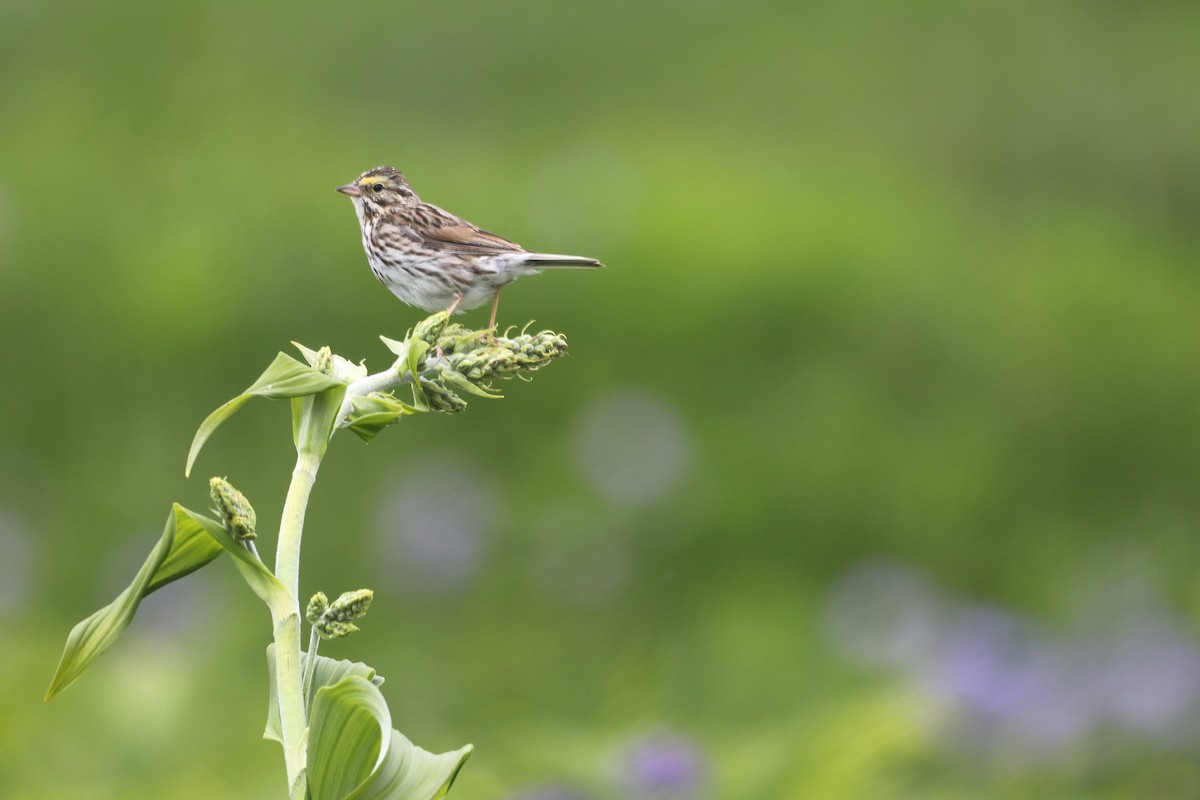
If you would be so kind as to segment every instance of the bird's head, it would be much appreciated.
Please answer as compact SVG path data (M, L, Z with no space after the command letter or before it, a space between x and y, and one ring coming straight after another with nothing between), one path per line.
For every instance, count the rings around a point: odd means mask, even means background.
M419 201L401 172L390 166L382 166L365 172L352 183L339 187L338 191L350 196L356 205L364 205L369 207L384 208L401 205L410 205Z

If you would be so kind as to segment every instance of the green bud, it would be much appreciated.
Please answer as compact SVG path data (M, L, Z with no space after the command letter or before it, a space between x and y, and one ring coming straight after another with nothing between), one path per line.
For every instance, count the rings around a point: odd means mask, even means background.
M422 386L425 392L425 396L431 409L444 413L456 413L465 410L467 403L461 397L438 383L423 381Z
M365 615L373 598L373 592L369 589L362 589L341 594L331 605L325 613L327 618L344 622L348 622Z
M210 495L214 503L214 510L223 521L226 531L239 541L247 541L255 539L256 513L245 497L223 478L213 477L210 481Z
M489 343L483 331L469 329L457 322L446 327L436 344L442 349L444 354L465 353L487 346Z
M443 310L421 321L414 327L412 336L425 342L431 346L436 345L438 339L449 322L451 316Z
M344 593L331 604L327 604L327 599L323 593L319 593L310 600L306 613L306 617L322 637L328 639L342 638L359 629L352 621L365 615L373 598L373 593L369 588Z
M355 624L333 620L322 620L317 626L317 630L322 637L328 639L332 639L343 638L360 629Z
M301 352L307 362L313 369L348 385L367 376L368 372L365 366L362 362L356 364L343 357L331 352L328 346L315 351L297 342L292 343Z
M322 346L316 353L311 364L313 369L325 375L332 377L334 373L334 357L330 346Z
M311 623L315 624L325 613L328 607L328 599L324 593L318 591L310 600L307 606L305 615L307 620Z
M567 349L567 343L564 337L551 331L544 331L536 334L522 334L506 342L512 351L518 368L528 370L535 370L552 360L565 354Z
M508 348L487 346L473 351L453 353L447 356L447 366L473 383L484 381L493 375L510 371L516 367L517 361L516 355Z

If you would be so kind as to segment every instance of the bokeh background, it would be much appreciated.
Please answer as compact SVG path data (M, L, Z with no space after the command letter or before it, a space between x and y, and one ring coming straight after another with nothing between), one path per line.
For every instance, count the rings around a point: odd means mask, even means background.
M11 0L0 5L0 545L0 792L7 798L281 798L283 768L277 745L262 741L268 615L222 560L148 599L131 631L76 686L47 706L40 701L70 625L112 599L154 544L172 500L205 508L207 475L226 475L256 503L268 552L292 464L286 405L256 400L216 434L187 481L183 458L197 424L295 340L382 367L390 358L375 336L399 336L422 315L394 300L368 273L350 204L332 189L375 164L397 163L423 196L532 248L599 256L610 268L528 278L506 292L500 318L566 331L572 354L498 401L475 401L465 415L409 418L369 445L340 433L321 471L308 519L303 591L377 590L363 633L322 650L378 668L398 727L429 750L477 745L451 796L484 800L607 800L611 798L1124 798L1200 796L1200 495L1200 46L1200 6L1187 2L662 2L449 4Z

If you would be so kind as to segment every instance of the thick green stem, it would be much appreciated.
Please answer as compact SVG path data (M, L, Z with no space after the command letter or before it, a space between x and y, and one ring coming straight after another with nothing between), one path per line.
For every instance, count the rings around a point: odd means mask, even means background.
M320 462L320 455L301 451L298 456L285 502L277 546L275 575L294 598L298 598L300 547L306 508Z
M378 373L371 374L349 385L339 412L336 418L338 427L345 427L349 422L349 415L352 409L352 400L356 397L363 397L374 392L386 392L412 382L413 376L407 369L407 343L403 352L389 368ZM421 374L434 374L436 369L429 367Z
M292 797L303 800L304 794L303 772L306 760L304 745L304 734L306 723L302 692L300 650L300 619L298 610L293 610L284 616L275 620L274 633L276 648L276 681L284 755L289 788Z
M276 649L276 680L284 754L290 792L293 799L303 800L305 793L305 766L304 735L306 724L300 651L301 630L298 586L300 549L305 512L320 462L320 456L302 449L299 453L284 507L277 546L275 574L291 596L287 613L274 618L274 634Z

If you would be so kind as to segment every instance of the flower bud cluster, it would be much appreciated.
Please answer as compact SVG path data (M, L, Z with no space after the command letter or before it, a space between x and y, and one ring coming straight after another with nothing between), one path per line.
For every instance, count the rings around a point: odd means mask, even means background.
M239 541L250 541L255 539L256 514L253 508L243 494L237 490L223 478L213 477L210 481L210 495L214 505L214 510L222 521L227 532Z
M417 323L404 340L381 339L397 358L388 370L368 375L363 364L355 365L333 354L334 378L347 383L347 394L338 413L338 428L348 428L366 441L406 415L430 411L457 413L466 409L468 395L496 398L500 396L491 385L496 378L524 377L567 352L567 341L562 335L549 331L498 336L491 330L473 330L452 321L448 312L439 312ZM319 352L300 347L311 366L321 365L326 357ZM413 399L408 403L396 397L394 391L404 385L412 387Z
M465 410L467 404L458 394L435 380L421 382L428 405L431 410L445 413L457 413Z
M418 325L418 329L435 320L438 324L428 326L425 330L437 330L438 334L423 364L427 369L432 368L432 374L426 373L421 382L429 409L449 413L462 411L467 404L457 392L494 396L490 381L495 378L507 378L536 370L550 361L565 354L567 347L565 337L547 330L534 334L522 333L514 337L493 337L481 331L473 331L457 324L446 324L439 314Z
M519 368L530 371L536 370L548 362L565 354L567 349L567 343L565 337L551 331L543 331L536 334L522 334L514 339L508 340Z
M353 624L354 620L365 615L373 598L373 592L368 588L344 593L330 604L324 593L319 592L310 599L306 609L306 618L323 638L330 639L342 638L358 630L357 626Z
M450 317L448 312L443 311L426 318L413 327L412 338L420 340L431 346L437 345L439 338L449 323ZM451 327L462 328L456 325Z
M466 352L456 351L445 356L445 368L457 373L471 382L478 385L495 375L512 371L517 365L516 355L510 350L498 347L488 347Z
M328 606L328 600L326 595L321 591L312 596L306 608L306 618L308 622L315 624L327 610Z
M333 377L334 373L334 356L329 346L323 346L317 351L310 365L315 370L327 376Z
M295 346L299 349L307 362L313 369L323 374L347 385L363 378L368 374L365 365L353 362L332 352L328 345L317 350L313 350L302 345L294 342Z

